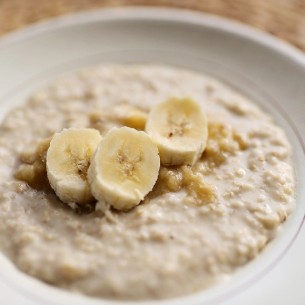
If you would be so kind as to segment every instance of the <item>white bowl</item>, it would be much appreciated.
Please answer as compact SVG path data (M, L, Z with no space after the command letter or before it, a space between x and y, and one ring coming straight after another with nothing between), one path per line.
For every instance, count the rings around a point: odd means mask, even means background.
M72 15L38 24L3 38L0 42L0 93L1 109L0 120L14 106L24 100L29 93L39 86L62 73L105 62L139 63L150 62L174 65L210 74L228 83L256 101L274 116L277 122L285 129L294 148L294 157L297 179L296 209L285 224L280 235L252 262L248 264L235 274L230 282L215 287L209 290L189 296L170 300L150 302L136 302L140 304L162 304L166 305L181 304L229 304L233 305L250 304L301 304L305 298L305 290L303 286L305 278L305 266L303 262L305 255L305 230L303 226L305 207L305 162L304 158L305 124L305 58L301 52L274 38L237 23L203 14L175 9L153 8L122 8L88 12ZM21 273L4 257L0 255L0 284L1 304L50 304L54 305L69 304L79 305L110 304L126 304L126 302L100 300L71 293L49 286Z

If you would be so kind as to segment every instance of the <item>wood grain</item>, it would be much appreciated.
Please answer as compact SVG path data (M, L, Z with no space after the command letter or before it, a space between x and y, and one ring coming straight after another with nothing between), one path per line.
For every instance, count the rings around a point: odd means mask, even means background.
M0 0L0 35L7 33L33 23L60 15L81 11L107 7L135 5L150 6L163 6L184 8L201 11L222 16L240 21L270 33L283 39L291 43L297 47L305 51L305 0L148 0L144 1L136 0L35 0Z

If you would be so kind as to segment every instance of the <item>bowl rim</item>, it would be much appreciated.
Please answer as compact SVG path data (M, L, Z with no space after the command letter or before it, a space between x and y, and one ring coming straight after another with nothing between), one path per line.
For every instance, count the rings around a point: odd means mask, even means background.
M135 14L137 14L137 20L145 20L152 19L154 20L177 21L203 25L207 27L224 30L236 34L269 47L293 58L301 64L305 66L305 54L299 49L287 41L280 38L260 29L234 19L200 11L176 7L152 6L153 5L142 6L129 5L118 7L107 7L69 13L62 15L35 22L31 24L4 34L0 36L0 49L3 49L14 43L47 31L70 26L95 22L100 20L102 16L104 21L111 20L114 18L123 18L127 20L133 20Z

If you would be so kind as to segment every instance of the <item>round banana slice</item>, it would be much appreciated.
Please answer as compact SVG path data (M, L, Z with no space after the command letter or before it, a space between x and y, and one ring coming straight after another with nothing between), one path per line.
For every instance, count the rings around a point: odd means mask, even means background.
M93 196L100 201L105 201L116 209L126 211L139 204L152 189L157 180L160 166L160 160L157 147L145 132L136 130L128 127L110 129L99 145L93 157L88 172L88 178Z
M158 146L162 165L180 165L184 164L193 165L200 157L206 146L208 134L208 128L207 119L199 104L190 98L172 98L155 106L148 115L145 131L151 136L153 140Z
M88 128L72 128L70 129L65 129L61 132L55 134L50 143L46 158L47 175L50 184L59 198L66 203L75 203L84 204L88 203L94 199L91 193L87 178L87 172L90 162L91 157L102 139L101 135L97 130Z

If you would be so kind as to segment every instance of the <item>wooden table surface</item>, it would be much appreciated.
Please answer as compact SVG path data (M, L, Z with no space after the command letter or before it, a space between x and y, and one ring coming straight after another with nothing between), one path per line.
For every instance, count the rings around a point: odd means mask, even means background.
M0 35L10 32L36 22L57 16L85 10L89 10L97 8L134 5L151 6L164 6L184 8L201 11L222 16L240 21L253 26L277 36L291 43L305 52L305 0L147 0L143 1L139 0L0 0Z

